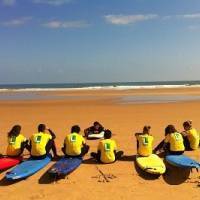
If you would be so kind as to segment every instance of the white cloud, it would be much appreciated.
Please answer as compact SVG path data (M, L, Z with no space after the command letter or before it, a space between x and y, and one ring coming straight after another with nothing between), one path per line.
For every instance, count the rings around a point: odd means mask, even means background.
M59 6L64 4L69 3L74 0L33 0L34 3L49 4L50 5Z
M177 15L177 17L188 19L200 19L200 13L195 13L191 14L187 14L181 15Z
M200 19L200 13L191 13L193 14L189 14L175 15L171 15L165 16L161 19L167 20L172 19Z
M16 2L16 0L1 0L3 5L8 6L13 6Z
M0 23L4 26L11 27L17 27L21 26L25 24L33 18L31 17L21 17L23 18L18 18L3 22Z
M158 15L154 14L142 15L143 14L138 15L140 14L136 15L108 15L104 16L105 20L109 23L116 25L126 25L135 23L143 21L150 20L157 18L158 18Z
M50 21L42 25L48 28L57 29L61 28L65 29L70 28L84 28L89 26L89 24L85 21L65 21L54 20Z

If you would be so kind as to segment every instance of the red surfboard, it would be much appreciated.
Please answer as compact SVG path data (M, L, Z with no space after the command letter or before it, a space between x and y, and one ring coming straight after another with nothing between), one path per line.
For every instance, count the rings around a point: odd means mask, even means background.
M4 158L0 158L0 170L4 170L12 167L18 164L22 161L22 157L11 158L9 157L2 157Z

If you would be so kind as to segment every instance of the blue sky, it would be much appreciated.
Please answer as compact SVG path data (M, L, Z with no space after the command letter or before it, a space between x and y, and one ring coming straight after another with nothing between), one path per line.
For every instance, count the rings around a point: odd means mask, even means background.
M200 68L200 61L199 57L200 47L200 0L0 0L0 84L17 83L26 83L93 82L128 81L149 81L172 80L199 80Z

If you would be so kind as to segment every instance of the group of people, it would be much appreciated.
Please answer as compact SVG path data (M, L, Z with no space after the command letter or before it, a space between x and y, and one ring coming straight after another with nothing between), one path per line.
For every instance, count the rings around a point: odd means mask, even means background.
M153 150L153 142L154 138L150 133L151 126L144 126L142 133L137 133L135 134L137 141L137 152L139 156L149 156L154 153L164 152L168 154L178 155L183 154L185 150L194 150L198 149L200 142L200 136L196 129L192 127L192 121L185 121L183 124L184 131L179 133L173 125L168 125L165 129L165 139L161 141L159 145ZM84 136L80 135L81 130L79 126L77 125L72 126L70 134L67 134L64 140L62 151L65 157L82 157L89 152L89 146L87 145L84 137L88 138L89 134L95 134L104 133L104 137L100 140L97 148L97 152L91 152L91 157L102 163L110 163L114 162L119 159L123 156L123 151L117 151L117 146L116 142L112 138L112 133L110 130L106 129L98 122L94 122L92 126L84 130ZM57 149L55 144L56 134L44 124L38 124L38 132L32 135L28 141L21 132L21 125L15 125L8 133L8 139L7 156L12 157L20 157L23 153L24 149L28 150L32 159L44 159L52 150L54 158L59 157L57 153Z
M70 134L67 134L64 140L63 146L61 149L65 157L82 157L89 152L89 146L87 145L84 137L88 138L89 134L95 134L104 133L104 138L100 141L98 145L97 152L92 152L91 156L98 161L104 163L112 163L123 155L122 151L117 152L117 146L115 140L111 139L112 137L112 133L109 129L105 130L103 126L98 122L94 122L92 126L84 130L84 136L82 136L80 127L77 125L72 126ZM18 157L22 155L25 148L29 151L32 159L43 159L52 151L54 158L59 158L57 153L57 149L55 144L56 134L44 124L38 124L38 132L33 134L28 140L21 132L21 126L17 125L13 126L11 130L8 133L8 141L7 152L6 156L11 157Z
M200 133L192 126L192 122L193 121L189 120L183 123L183 129L185 129L181 132L178 132L175 127L174 125L168 125L165 129L165 137L153 150L153 142L154 138L150 133L151 126L144 126L143 131L142 133L136 133L135 135L137 139L137 150L139 155L142 156L148 156L152 154L153 153L157 154L158 153L162 153L174 155L179 155L183 154L185 150L197 150L200 144Z

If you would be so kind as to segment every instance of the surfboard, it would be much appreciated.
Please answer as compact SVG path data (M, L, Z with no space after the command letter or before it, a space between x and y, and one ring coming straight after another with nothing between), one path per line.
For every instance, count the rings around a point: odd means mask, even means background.
M167 155L166 158L165 158L168 163L174 166L182 168L200 168L200 163L192 159L187 156L183 155Z
M48 173L52 176L56 177L65 176L72 172L80 166L82 162L82 158L81 157L71 158L72 157L68 158L64 157L62 158L51 167L48 171Z
M9 168L13 167L20 163L22 161L22 157L10 158L12 157L3 157L1 158L0 159L0 171L5 170Z
M147 157L143 157L139 156L136 157L136 162L137 164L142 170L151 174L164 174L166 170L166 167L162 159L158 156L154 154L151 155Z
M104 131L100 132L102 133L96 134L89 134L87 137L87 139L92 139L90 140L95 139L100 139L104 138Z
M7 180L17 180L24 179L34 174L38 171L45 167L49 162L50 164L51 159L51 155L48 155L47 157L43 159L39 159L37 160L29 158L29 159L23 162L17 166L12 170L9 172L7 172L6 177Z

